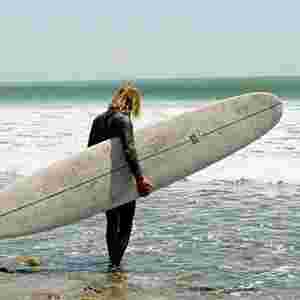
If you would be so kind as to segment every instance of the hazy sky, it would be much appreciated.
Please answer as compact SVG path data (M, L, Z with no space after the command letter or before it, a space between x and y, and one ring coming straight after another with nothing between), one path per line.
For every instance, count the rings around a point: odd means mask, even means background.
M34 80L111 79L145 77L180 77L270 75L300 75L300 1L284 0L225 0L184 0L119 1L83 0L55 0L47 1L29 0L23 1L17 0L1 1L0 20L1 51L0 60L0 80Z

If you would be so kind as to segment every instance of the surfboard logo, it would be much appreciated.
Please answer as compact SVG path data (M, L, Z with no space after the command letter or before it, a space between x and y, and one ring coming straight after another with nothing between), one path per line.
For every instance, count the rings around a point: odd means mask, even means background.
M196 129L194 133L192 133L189 137L192 143L195 144L199 143L202 135L201 131L198 129Z

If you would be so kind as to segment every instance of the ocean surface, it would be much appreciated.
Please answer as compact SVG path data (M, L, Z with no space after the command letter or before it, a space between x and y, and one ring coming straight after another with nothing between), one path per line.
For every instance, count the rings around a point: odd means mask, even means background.
M196 299L200 293L222 291L225 296L231 294L241 298L242 293L256 294L274 288L279 290L300 288L300 89L300 78L256 78L248 79L236 78L232 79L208 79L138 80L137 84L144 92L143 118L134 122L135 128L140 128L221 98L254 91L271 91L282 97L284 104L283 118L276 127L260 139L234 154L187 178L157 192L138 202L134 228L130 244L124 257L124 267L128 272L128 286L132 288L172 291L183 299ZM0 151L1 155L0 174L0 187L2 188L20 177L29 175L39 168L85 149L91 123L94 117L106 109L113 90L120 82L116 81L91 82L46 82L0 83ZM101 214L78 223L28 237L0 241L0 255L36 255L43 259L42 272L106 272L108 261L105 240L105 217Z

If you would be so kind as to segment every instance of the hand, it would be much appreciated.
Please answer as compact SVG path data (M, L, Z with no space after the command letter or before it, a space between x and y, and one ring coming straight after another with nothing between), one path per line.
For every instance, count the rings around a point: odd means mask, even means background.
M140 196L145 197L151 193L153 189L153 187L152 183L149 178L148 178L144 176L140 176L136 178L137 190Z

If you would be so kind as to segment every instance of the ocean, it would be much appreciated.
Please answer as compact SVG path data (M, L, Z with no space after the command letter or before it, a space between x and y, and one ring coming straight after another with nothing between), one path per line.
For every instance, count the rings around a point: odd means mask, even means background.
M248 92L261 91L273 92L282 98L284 105L283 117L277 126L260 139L232 155L185 179L154 193L137 203L135 222L130 244L124 257L124 267L128 273L128 290L139 289L149 294L159 291L165 298L153 297L153 299L173 299L174 295L183 299L197 299L198 295L215 294L240 298L253 295L257 298L272 290L298 289L300 285L300 206L299 200L300 188L300 78L288 77L259 77L255 78L178 79L152 79L136 80L136 84L141 88L144 94L143 113L142 119L134 121L135 128L140 128L222 98ZM113 90L121 81L101 81L69 82L4 82L0 84L0 151L1 155L0 184L2 188L20 177L29 175L37 169L85 149L91 123L94 117L106 109ZM86 272L93 274L106 271L108 262L105 239L105 219L102 213L81 222L50 231L22 238L0 241L0 255L33 255L41 257L43 264L41 272L60 273L75 273Z

